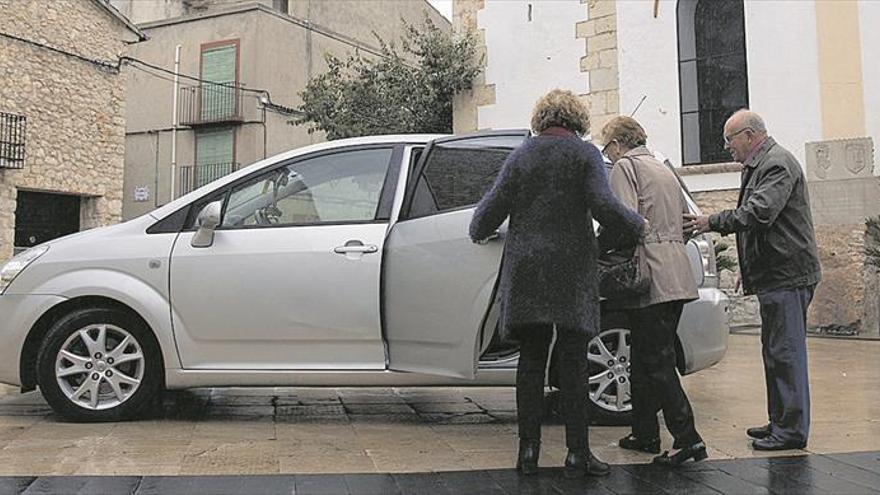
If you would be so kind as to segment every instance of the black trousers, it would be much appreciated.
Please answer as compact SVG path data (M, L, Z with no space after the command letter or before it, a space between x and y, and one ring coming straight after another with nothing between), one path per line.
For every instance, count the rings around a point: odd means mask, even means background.
M680 301L672 301L634 310L630 313L631 331L631 374L633 417L632 433L638 438L647 440L659 437L658 411L662 410L666 425L675 440L673 448L683 448L702 441L695 428L692 408L680 382L676 367L675 338L684 303Z
M519 330L518 335L521 345L517 371L516 392L519 434L520 440L540 440L546 367L552 335L553 325L547 324ZM586 366L587 338L582 332L557 327L557 340L556 345L558 360L560 385L566 429L566 445L571 450L589 450L586 410L587 388Z

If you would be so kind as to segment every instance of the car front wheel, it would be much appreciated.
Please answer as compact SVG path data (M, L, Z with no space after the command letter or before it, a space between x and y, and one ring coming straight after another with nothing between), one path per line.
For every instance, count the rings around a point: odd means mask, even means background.
M50 406L63 417L76 421L114 421L134 418L154 398L160 387L162 368L160 351L152 332L142 321L121 310L102 308L89 308L75 311L59 320L48 332L39 351L37 363L40 389Z

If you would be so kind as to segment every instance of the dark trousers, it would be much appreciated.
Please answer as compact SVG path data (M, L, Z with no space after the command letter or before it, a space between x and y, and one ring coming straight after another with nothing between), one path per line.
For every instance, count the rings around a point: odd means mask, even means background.
M785 442L806 442L809 434L810 418L810 402L806 342L806 328L807 310L812 299L815 286L762 292L758 296L762 320L761 342L767 392L768 414L771 426L771 435L774 439Z
M516 392L519 436L521 440L540 440L542 419L545 376L549 348L552 337L553 325L538 325L532 328L521 329L518 333L521 347L517 371ZM582 332L557 327L556 351L559 361L559 378L565 418L567 447L571 450L589 450L586 411L587 385L586 366L587 338Z
M637 437L646 441L659 437L658 411L662 410L666 425L675 440L673 448L684 448L703 441L695 428L693 412L690 403L681 385L675 365L676 361L675 338L683 307L683 301L656 304L630 312L631 331L631 370L633 419L632 432Z

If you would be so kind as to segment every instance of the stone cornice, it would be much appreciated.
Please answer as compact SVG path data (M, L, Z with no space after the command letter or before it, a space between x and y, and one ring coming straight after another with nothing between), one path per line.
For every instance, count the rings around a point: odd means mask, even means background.
M679 167L676 170L680 176L706 175L710 174L733 173L738 173L742 171L742 164L735 162L726 162L728 163L704 164L690 165Z

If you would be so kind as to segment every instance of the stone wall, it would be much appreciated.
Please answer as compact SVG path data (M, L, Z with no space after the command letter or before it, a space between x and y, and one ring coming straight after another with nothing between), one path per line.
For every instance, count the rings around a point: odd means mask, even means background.
M593 136L597 136L606 122L619 114L619 93L616 0L582 0L586 5L588 13L587 20L576 24L576 36L585 40L585 55L580 62L581 71L589 76L589 93L584 97L590 112Z
M124 144L124 83L117 71L0 35L0 111L22 115L27 118L25 168L18 170L0 168L0 261L9 258L13 249L17 189L23 189L79 195L83 197L83 228L116 222L121 218ZM88 58L115 63L125 48L125 42L138 39L120 21L95 2L82 0L58 0L50 2L33 2L14 0L0 0L0 32L50 46Z

